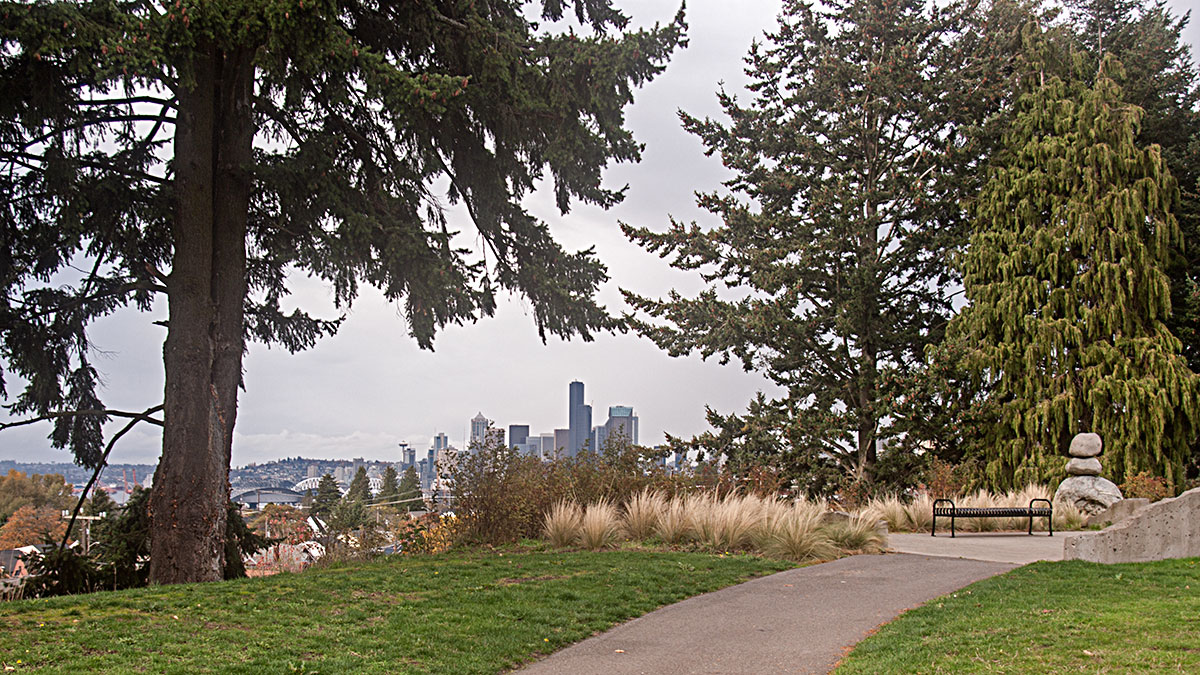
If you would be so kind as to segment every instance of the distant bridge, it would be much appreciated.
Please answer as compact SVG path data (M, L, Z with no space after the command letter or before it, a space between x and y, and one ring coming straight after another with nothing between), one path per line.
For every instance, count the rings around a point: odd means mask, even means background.
M315 495L320 481L320 477L310 477L304 479L296 484L293 489L302 494L311 489ZM380 490L382 486L382 480L379 478L369 478L369 486L372 494L377 494ZM339 490L343 495L347 491L339 484Z

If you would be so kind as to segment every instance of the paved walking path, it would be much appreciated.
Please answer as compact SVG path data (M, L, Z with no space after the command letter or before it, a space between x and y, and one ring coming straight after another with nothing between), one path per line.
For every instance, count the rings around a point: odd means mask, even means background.
M530 675L723 674L827 673L855 643L902 612L974 582L1037 560L1061 560L1064 537L1007 533L963 533L954 538L921 534L893 534L888 539L892 554L854 556L826 563L779 573L667 606L551 655L520 672Z

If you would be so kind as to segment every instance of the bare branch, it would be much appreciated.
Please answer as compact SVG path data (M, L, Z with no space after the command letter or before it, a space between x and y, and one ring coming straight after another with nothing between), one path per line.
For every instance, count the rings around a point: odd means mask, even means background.
M163 421L155 418L147 417L151 413L156 412L163 407L160 405L140 413L126 411L105 409L101 410L60 411L33 418L0 424L0 431L12 428L29 425L34 423L67 417L86 416L95 416L99 415L123 418L130 418L140 421L145 421L160 426L164 426Z
M138 414L111 438L106 447L98 464L95 469L91 478L81 493L80 498L75 507L59 548L65 549L69 536L78 517L80 511L88 495L106 464L109 456L117 441L121 438L140 422L145 421L157 423L161 426L161 422L149 417L149 415L162 410L164 406L160 404Z

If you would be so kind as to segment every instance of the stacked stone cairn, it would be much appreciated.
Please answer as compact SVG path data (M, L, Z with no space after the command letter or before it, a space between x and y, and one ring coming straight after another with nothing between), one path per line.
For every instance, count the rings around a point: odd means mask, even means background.
M1114 503L1122 500L1123 496L1117 485L1100 476L1102 467L1098 457L1102 451L1102 441L1100 435L1093 433L1080 433L1071 440L1069 451L1071 457L1066 466L1067 477L1059 486L1054 497L1055 502L1071 503L1089 516L1102 512Z

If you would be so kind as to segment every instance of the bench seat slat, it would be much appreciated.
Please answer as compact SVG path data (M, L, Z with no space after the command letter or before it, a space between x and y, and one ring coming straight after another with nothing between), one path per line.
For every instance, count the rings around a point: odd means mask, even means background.
M1035 517L1043 517L1051 515L1051 509L1045 508L1011 507L940 507L935 510L937 516L976 517L1027 517L1031 515Z

